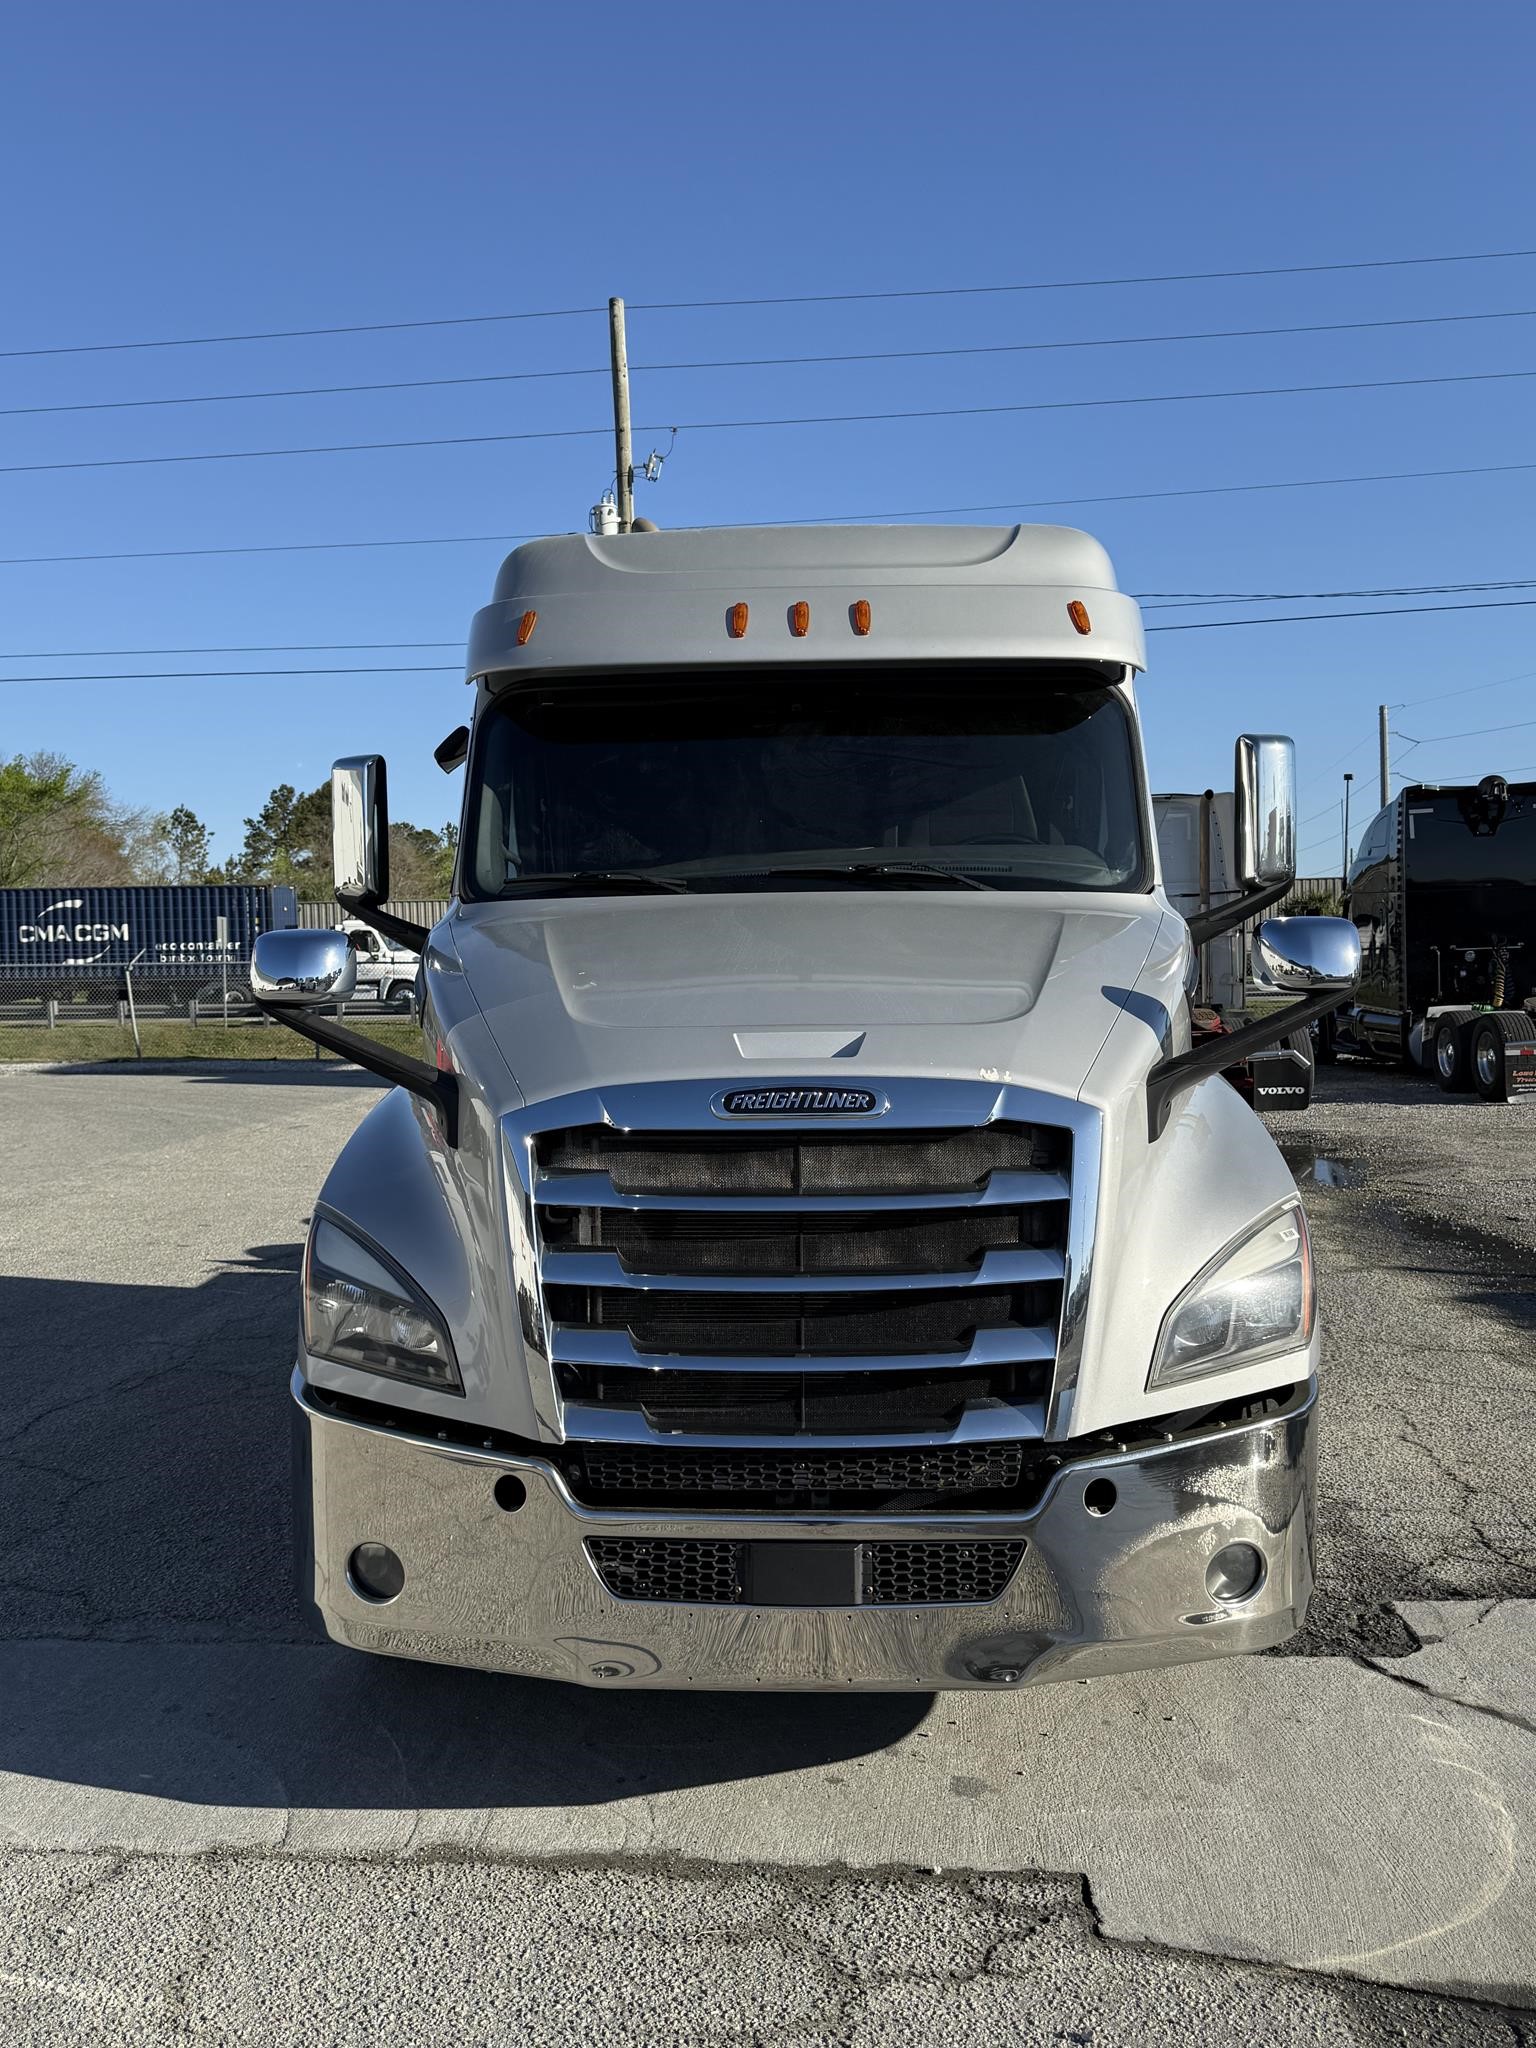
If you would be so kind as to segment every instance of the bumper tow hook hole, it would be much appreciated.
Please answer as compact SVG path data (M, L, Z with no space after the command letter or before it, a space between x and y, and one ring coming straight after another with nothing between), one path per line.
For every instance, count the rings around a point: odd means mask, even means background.
M527 1497L526 1485L515 1474L507 1473L500 1476L495 1483L494 1496L497 1506L507 1512L515 1512L525 1504Z
M347 1576L353 1591L359 1598L374 1604L384 1604L398 1597L405 1584L405 1572L401 1559L385 1544L365 1541L354 1549L348 1559Z
M1111 1512L1117 1501L1117 1490L1113 1482L1107 1478L1101 1477L1089 1482L1084 1491L1084 1505L1088 1513L1095 1516L1104 1516Z

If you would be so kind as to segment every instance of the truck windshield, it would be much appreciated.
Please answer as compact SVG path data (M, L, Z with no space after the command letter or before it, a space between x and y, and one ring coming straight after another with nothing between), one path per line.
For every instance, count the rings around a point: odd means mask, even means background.
M1127 890L1143 886L1144 844L1132 721L1117 691L1058 668L741 672L562 680L509 688L483 717L473 758L467 892L481 897L528 895L557 886L681 887L703 890L846 886L855 879L931 887L948 875L1003 889Z

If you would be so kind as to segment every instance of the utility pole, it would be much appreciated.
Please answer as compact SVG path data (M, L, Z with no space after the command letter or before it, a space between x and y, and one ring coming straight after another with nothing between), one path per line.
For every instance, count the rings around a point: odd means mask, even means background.
M633 523L633 487L634 477L632 457L630 399L625 326L624 299L615 297L609 300L610 338L616 457L616 484L619 533L629 533Z
M1385 809L1390 801L1390 774L1388 717L1389 707L1382 705L1379 709L1380 804L1380 808Z
M1349 851L1350 845L1349 832L1351 785L1354 778L1352 770L1344 773L1343 833L1341 875L1347 881L1350 862Z

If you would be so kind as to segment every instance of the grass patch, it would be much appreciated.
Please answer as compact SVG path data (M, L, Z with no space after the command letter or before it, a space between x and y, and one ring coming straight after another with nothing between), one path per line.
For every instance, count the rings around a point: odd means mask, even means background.
M196 1024L150 1019L139 1025L144 1059L159 1060L330 1060L335 1057L284 1026L245 1022ZM131 1061L137 1057L132 1031L113 1022L61 1022L57 1029L28 1025L0 1025L0 1063L25 1061L83 1063ZM423 1034L410 1020L345 1020L350 1029L393 1050L420 1056Z

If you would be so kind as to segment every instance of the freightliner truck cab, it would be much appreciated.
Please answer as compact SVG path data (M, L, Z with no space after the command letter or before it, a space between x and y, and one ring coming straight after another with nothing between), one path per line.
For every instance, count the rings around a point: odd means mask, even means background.
M1185 920L1162 891L1134 686L1145 659L1141 620L1096 541L1063 528L716 530L549 538L513 553L469 639L473 716L437 752L466 775L455 902L430 934L389 915L383 761L362 755L335 769L336 891L347 910L421 953L419 1057L387 1052L324 1015L349 988L355 957L335 932L266 934L253 961L258 997L273 1014L397 1083L361 1121L320 1191L306 1251L294 1399L301 1599L322 1631L352 1648L610 1687L995 1688L1266 1647L1298 1628L1310 1591L1317 1312L1304 1212L1275 1144L1220 1071L1340 1002L1359 962L1354 928L1331 918L1261 923L1254 971L1298 999L1214 1046L1190 1045L1195 949L1280 898L1294 871L1291 743L1251 736L1236 746L1237 899Z

